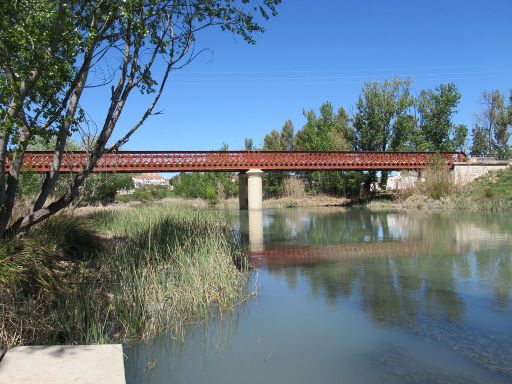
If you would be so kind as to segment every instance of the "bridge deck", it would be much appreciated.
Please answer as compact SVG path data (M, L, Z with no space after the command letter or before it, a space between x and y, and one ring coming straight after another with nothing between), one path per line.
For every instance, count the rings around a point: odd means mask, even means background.
M167 172L244 171L251 169L291 171L312 170L387 170L418 169L427 168L436 154L429 152L315 152L293 151L121 151L114 153L104 154L96 164L94 172ZM30 172L44 172L49 171L53 156L53 152L26 152L23 162L24 170ZM87 164L88 154L83 151L65 152L61 167L61 172L78 172ZM461 152L443 152L439 154L446 165L452 167L454 163L467 160L465 154Z

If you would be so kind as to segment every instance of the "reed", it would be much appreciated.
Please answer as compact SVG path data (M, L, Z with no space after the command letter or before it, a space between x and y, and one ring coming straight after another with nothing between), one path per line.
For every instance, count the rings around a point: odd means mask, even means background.
M0 290L3 299L0 305L0 341L4 344L97 343L146 339L160 332L169 331L180 337L186 324L206 320L212 315L228 310L248 296L248 279L247 268L239 237L233 230L228 219L217 212L161 205L150 205L121 210L104 210L79 219L91 223L100 234L86 228L89 236L95 236L95 243L104 245L102 249L95 248L66 261L58 251L48 269L59 284L43 286L29 277L15 285L12 280L0 280ZM50 221L17 246L27 250L29 239L39 236L39 241L55 237L56 224ZM14 255L10 260L18 259L16 252L6 249L4 253ZM54 266L59 266L64 272L54 273ZM55 249L69 249L66 244ZM74 244L80 244L75 234ZM68 218L59 218L64 224ZM61 225L60 232L67 232Z

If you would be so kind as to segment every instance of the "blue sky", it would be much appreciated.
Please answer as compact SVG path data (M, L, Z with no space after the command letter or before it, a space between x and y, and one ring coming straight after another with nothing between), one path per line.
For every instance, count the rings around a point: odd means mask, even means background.
M304 124L303 109L318 109L323 102L330 101L336 108L343 106L350 114L365 81L383 80L395 76L412 78L414 91L437 86L441 83L454 82L463 95L455 121L472 127L475 113L479 111L481 94L483 90L499 89L508 96L512 85L512 29L509 24L512 13L512 0L463 1L453 0L408 1L404 0L284 0L279 7L279 15L264 24L268 31L257 38L257 44L253 46L228 33L215 30L204 31L198 36L197 47L210 49L190 65L174 74L157 108L165 113L152 117L123 149L184 150L200 150L217 149L225 142L232 149L242 149L244 137L252 137L256 145L261 145L264 135L273 129L280 129L286 119L292 119L297 130ZM134 94L115 134L116 138L135 121L149 100ZM93 119L104 116L104 105L98 101L98 92L110 92L96 89L85 97L84 103Z

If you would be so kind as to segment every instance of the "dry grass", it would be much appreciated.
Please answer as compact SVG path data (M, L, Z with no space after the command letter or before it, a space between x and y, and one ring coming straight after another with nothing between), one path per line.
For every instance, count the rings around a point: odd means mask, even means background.
M289 198L300 199L304 198L306 196L305 189L305 185L304 181L294 177L287 177L284 182L284 193L283 197Z
M456 188L452 178L450 170L442 166L433 166L424 171L424 181L416 184L419 192L435 200L439 200L444 197L451 195L456 191Z

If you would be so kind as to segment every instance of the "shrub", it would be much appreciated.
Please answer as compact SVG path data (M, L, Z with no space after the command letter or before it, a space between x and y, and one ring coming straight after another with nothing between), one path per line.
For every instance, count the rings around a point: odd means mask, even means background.
M174 196L174 192L169 190L166 186L149 185L142 188L136 189L133 193L121 195L116 195L116 200L120 202L126 202L135 201L148 202L152 201L159 200L169 197Z
M132 176L128 174L94 174L87 179L81 193L81 202L84 204L94 204L99 203L104 205L115 202L118 190L128 190L133 188Z
M233 182L231 178L232 174L223 172L208 172L204 173L181 173L174 181L176 195L189 198L200 198L207 201L211 204L215 204L219 199L238 196L238 182Z
M427 195L434 200L438 200L451 194L454 190L454 185L450 171L445 165L440 156L433 156L433 159L431 163L424 173L423 177L424 181L420 183L417 183L420 192Z
M284 196L288 197L297 198L304 198L305 196L305 186L304 181L294 177L290 177L285 179L284 184Z

